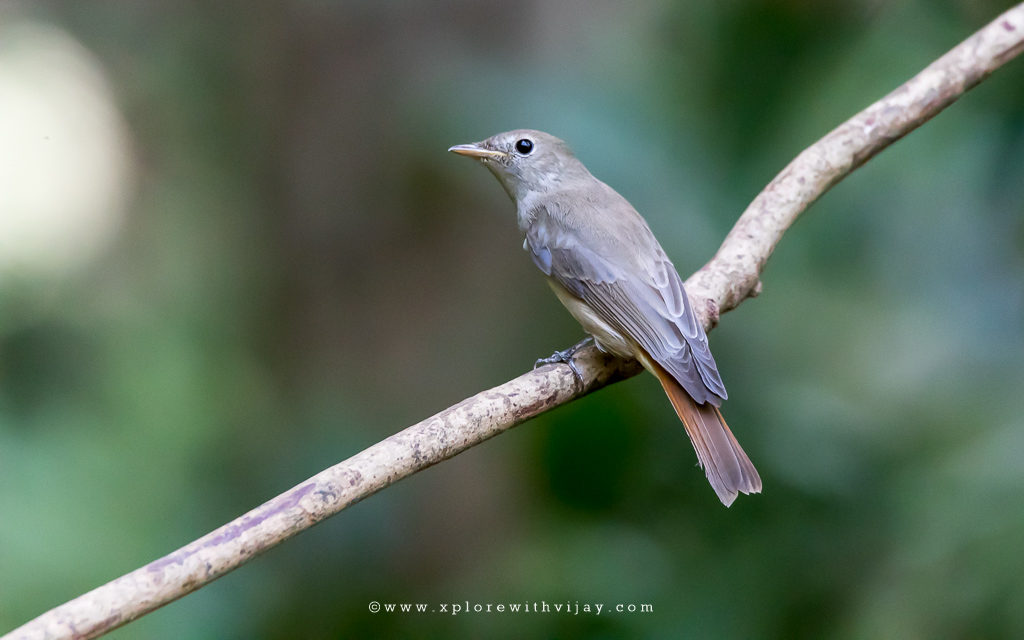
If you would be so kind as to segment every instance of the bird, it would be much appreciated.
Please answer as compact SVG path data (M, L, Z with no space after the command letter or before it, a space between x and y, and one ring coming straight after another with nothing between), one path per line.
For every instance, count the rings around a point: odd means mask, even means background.
M589 336L578 344L537 363L564 362L583 380L571 356L591 341L600 350L622 358L635 359L659 381L683 425L712 489L727 508L739 494L761 493L761 477L728 426L719 408L727 393L701 324L697 319L679 274L644 219L623 196L591 174L563 140L542 131L520 129L499 133L477 143L453 145L448 151L477 160L496 177L516 206L518 225L524 236L523 246L560 301Z

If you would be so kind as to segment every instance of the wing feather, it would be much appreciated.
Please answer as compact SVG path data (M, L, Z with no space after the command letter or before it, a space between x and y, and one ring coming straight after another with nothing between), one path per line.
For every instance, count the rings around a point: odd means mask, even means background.
M542 214L528 230L525 246L540 269L588 305L607 323L634 340L659 364L664 367L699 404L710 402L717 407L727 395L702 327L697 321L677 271L642 219L630 207L628 211L640 221L641 225L630 225L631 235L598 237L585 225L549 224Z

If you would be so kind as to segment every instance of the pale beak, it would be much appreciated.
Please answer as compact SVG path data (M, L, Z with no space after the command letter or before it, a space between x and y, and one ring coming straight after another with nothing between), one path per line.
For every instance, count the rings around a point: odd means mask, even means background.
M461 155L478 158L505 158L508 154L500 151L484 148L476 144L463 144L450 147L448 151Z

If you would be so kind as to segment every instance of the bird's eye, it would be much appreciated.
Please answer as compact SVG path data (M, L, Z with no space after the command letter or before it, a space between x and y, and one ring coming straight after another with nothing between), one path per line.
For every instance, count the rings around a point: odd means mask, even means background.
M530 140L525 138L517 141L514 146L517 152L522 155L528 155L532 152L534 148L534 143Z

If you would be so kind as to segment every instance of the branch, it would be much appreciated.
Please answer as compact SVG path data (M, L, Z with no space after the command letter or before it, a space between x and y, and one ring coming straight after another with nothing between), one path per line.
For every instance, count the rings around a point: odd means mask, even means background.
M546 366L465 400L362 451L179 550L47 612L0 639L93 638L129 622L203 586L285 540L403 478L457 454L550 409L641 371L638 363L611 358L590 347L575 356L585 381L580 386L565 366ZM922 124L1024 49L1024 6L1013 7L884 98L851 118L800 154L757 197L739 219L712 260L687 280L686 287L704 326L710 329L723 314L760 290L759 274L785 231L806 208L831 187L884 148Z

